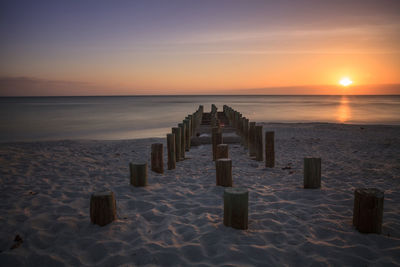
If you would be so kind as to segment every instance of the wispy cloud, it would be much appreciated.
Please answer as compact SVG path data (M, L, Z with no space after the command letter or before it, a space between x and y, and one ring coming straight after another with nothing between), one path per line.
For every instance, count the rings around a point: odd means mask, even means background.
M89 95L97 92L100 88L92 84L84 82L64 81L50 80L28 77L0 77L0 96L32 96L55 95Z

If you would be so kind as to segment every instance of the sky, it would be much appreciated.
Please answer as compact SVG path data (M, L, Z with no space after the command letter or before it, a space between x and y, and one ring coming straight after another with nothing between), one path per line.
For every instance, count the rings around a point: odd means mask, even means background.
M236 0L134 1L103 1L99 0L39 1L1 0L0 8L0 96L47 95L103 95L170 94L400 94L400 0L325 1L321 0L276 1ZM344 77L351 79L354 83L347 87L339 86L339 80Z

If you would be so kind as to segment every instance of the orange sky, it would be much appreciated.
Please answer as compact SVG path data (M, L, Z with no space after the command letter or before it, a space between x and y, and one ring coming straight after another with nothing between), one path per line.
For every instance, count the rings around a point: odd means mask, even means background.
M3 8L3 23L0 32L6 39L0 46L0 54L3 59L0 64L0 95L51 95L210 94L365 94L400 94L400 72L400 11L399 1L339 1L334 3L312 0L294 2L261 1L247 6L244 1L231 1L192 3L172 1L167 5L159 1L137 4L122 4L112 7L107 2L97 5L71 3L55 4L45 1L40 5L19 7L10 0ZM337 84L342 77L349 77L354 83L345 89ZM66 8L74 11L65 13Z

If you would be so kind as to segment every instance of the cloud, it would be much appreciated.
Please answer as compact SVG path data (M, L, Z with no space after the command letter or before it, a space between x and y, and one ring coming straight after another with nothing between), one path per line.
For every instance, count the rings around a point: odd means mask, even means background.
M104 92L104 88L101 88L93 84L82 82L49 80L29 77L0 77L0 96L57 96L80 95L92 95L98 93Z

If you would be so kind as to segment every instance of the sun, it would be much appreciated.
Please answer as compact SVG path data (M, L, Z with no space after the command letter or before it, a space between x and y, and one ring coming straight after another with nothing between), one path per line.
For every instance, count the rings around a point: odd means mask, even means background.
M341 85L345 87L351 85L353 82L347 77L343 77L339 82Z

